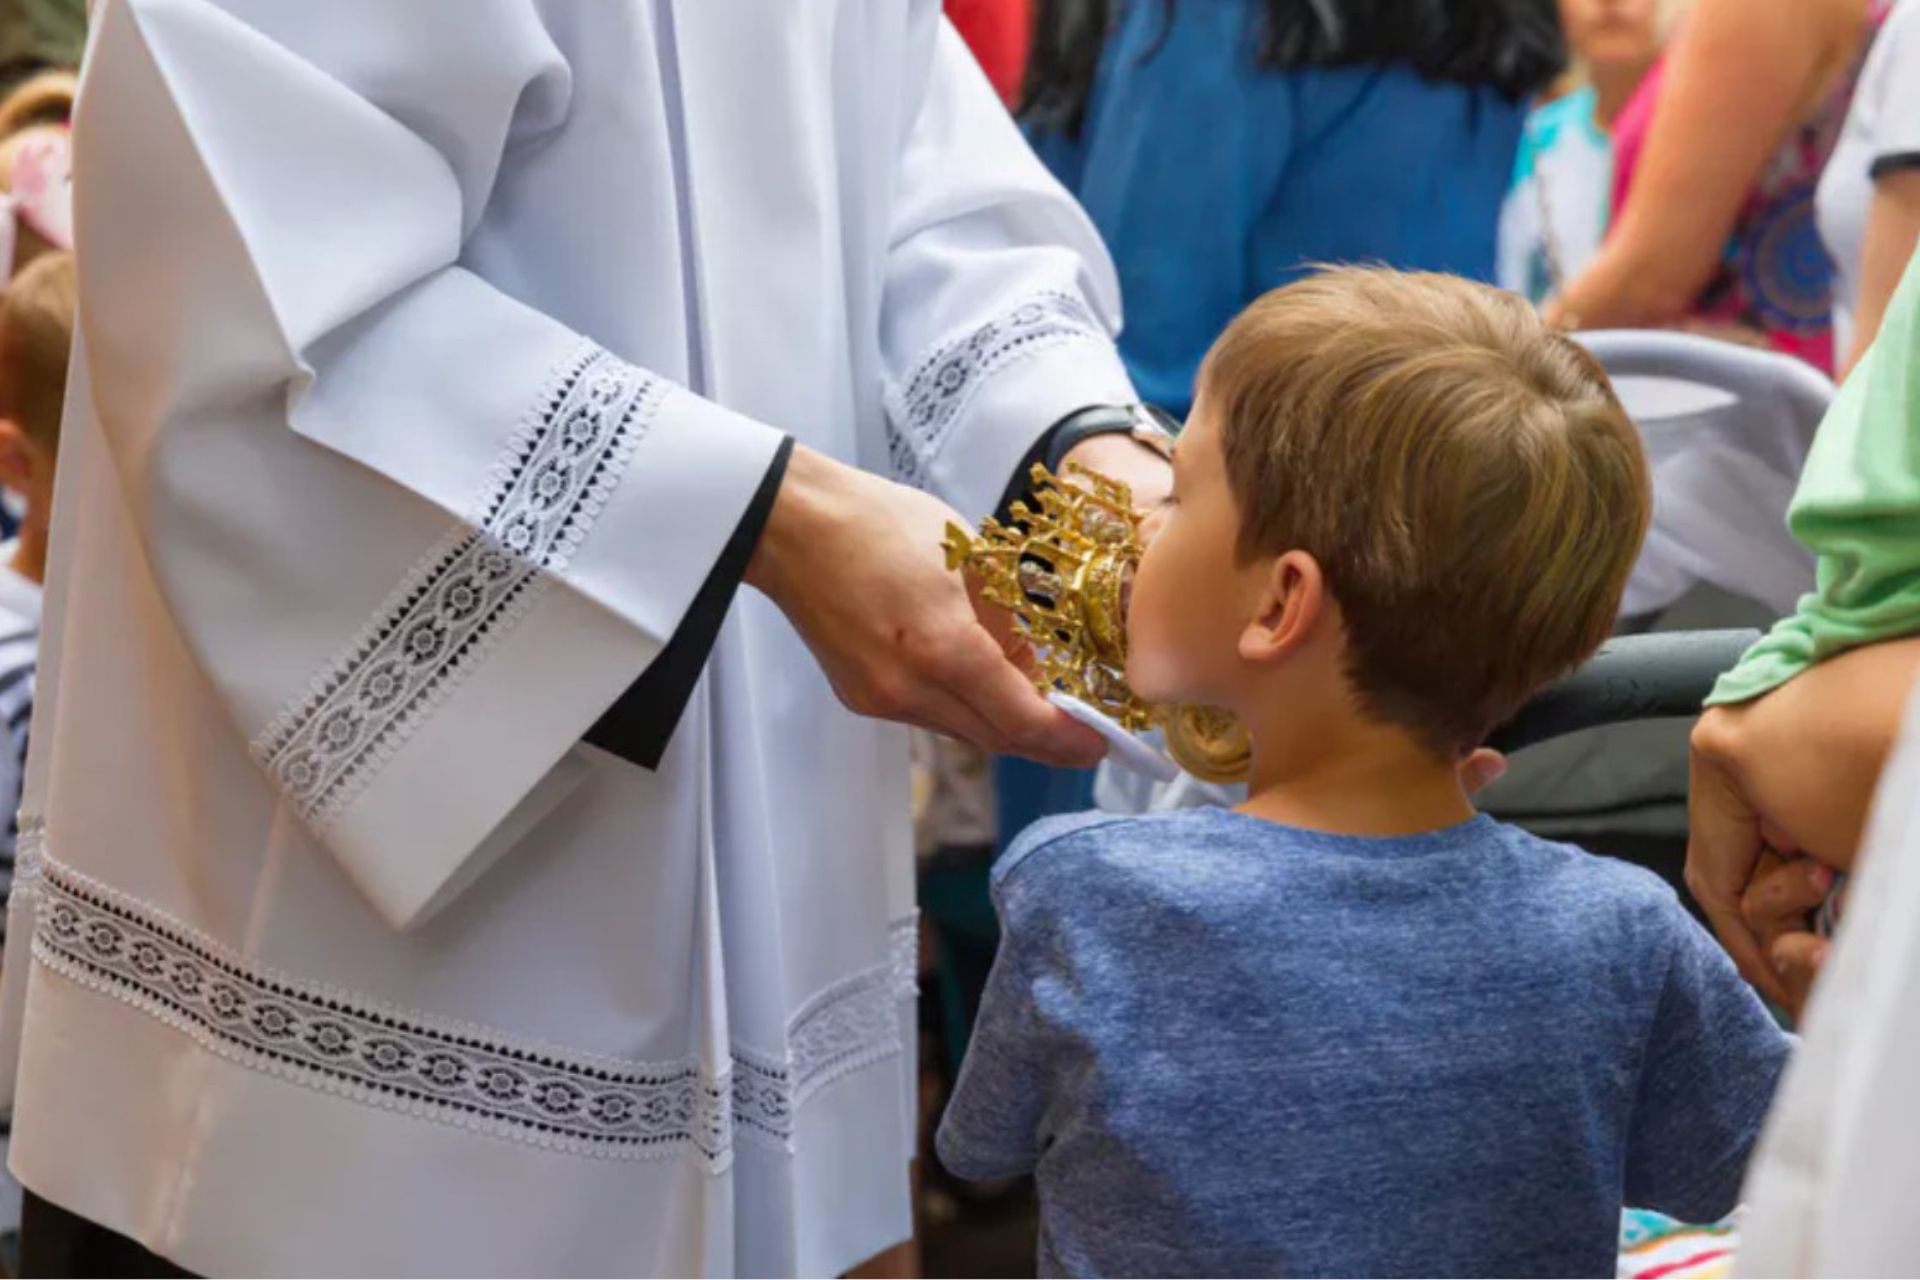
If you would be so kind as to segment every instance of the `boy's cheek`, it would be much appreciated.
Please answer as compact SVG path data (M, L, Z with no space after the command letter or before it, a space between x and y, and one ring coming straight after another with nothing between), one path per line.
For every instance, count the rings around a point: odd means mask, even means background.
M1126 672L1127 684L1138 697L1150 703L1176 702L1182 700L1177 685L1177 667L1167 660L1157 645L1135 639L1130 644Z
M1190 667L1183 659L1180 629L1182 620L1176 599L1170 596L1164 574L1156 571L1150 552L1148 562L1143 563L1133 585L1127 623L1128 644L1127 683L1137 696L1151 702L1182 701L1182 679Z

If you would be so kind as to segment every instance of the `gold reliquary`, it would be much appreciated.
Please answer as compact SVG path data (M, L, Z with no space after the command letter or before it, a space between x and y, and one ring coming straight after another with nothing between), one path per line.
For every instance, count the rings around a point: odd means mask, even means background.
M1244 727L1229 713L1213 707L1146 704L1125 681L1127 649L1126 614L1132 578L1142 556L1141 520L1127 485L1071 464L1064 481L1036 463L1031 474L1033 503L1014 502L1008 525L989 517L976 536L950 524L945 543L948 565L972 576L985 599L1011 612L1018 635L1032 648L1035 684L1043 693L1071 698L1133 734L1158 726L1173 760L1190 775L1213 783L1244 780L1250 760L1250 741Z

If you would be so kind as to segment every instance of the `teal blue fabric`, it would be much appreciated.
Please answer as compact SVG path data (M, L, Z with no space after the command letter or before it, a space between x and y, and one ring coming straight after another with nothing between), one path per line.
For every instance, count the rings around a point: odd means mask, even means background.
M1604 147L1609 141L1595 122L1597 94L1590 85L1566 94L1535 109L1526 119L1516 156L1514 178L1516 186L1536 175L1540 156L1562 144L1564 134L1575 134L1586 144Z

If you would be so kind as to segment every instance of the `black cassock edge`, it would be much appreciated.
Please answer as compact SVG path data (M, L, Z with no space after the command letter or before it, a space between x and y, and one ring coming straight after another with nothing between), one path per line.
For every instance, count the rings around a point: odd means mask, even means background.
M585 734L584 741L641 767L656 770L682 717L769 517L792 453L795 441L790 436L782 442L749 505L669 641L656 658Z
M795 443L791 437L783 441L745 513L664 650L584 735L585 742L649 770L656 770L680 721L769 516ZM1002 519L1010 518L1010 503L1028 494L1028 475L1034 462L1046 462L1057 470L1064 453L1089 435L1128 431L1138 425L1129 407L1091 406L1064 417L1040 436L1011 476L998 511Z

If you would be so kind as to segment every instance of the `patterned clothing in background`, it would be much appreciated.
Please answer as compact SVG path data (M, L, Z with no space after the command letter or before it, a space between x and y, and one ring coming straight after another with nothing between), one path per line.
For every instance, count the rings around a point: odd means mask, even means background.
M1623 1212L1617 1280L1718 1280L1732 1273L1733 1256L1738 1245L1738 1212L1718 1223L1700 1226L1685 1224L1651 1210L1629 1209Z
M1832 312L1834 269L1815 224L1815 195L1818 182L1839 139L1872 39L1871 32L1861 51L1815 113L1789 133L1749 194L1712 280L1698 296L1689 319L1716 325L1736 325L1761 332L1774 347L1831 373L1834 367ZM1657 109L1668 65L1664 57L1648 75L1615 122L1614 217L1625 207ZM1875 0L1869 13L1872 32L1876 34L1891 8L1891 0Z

